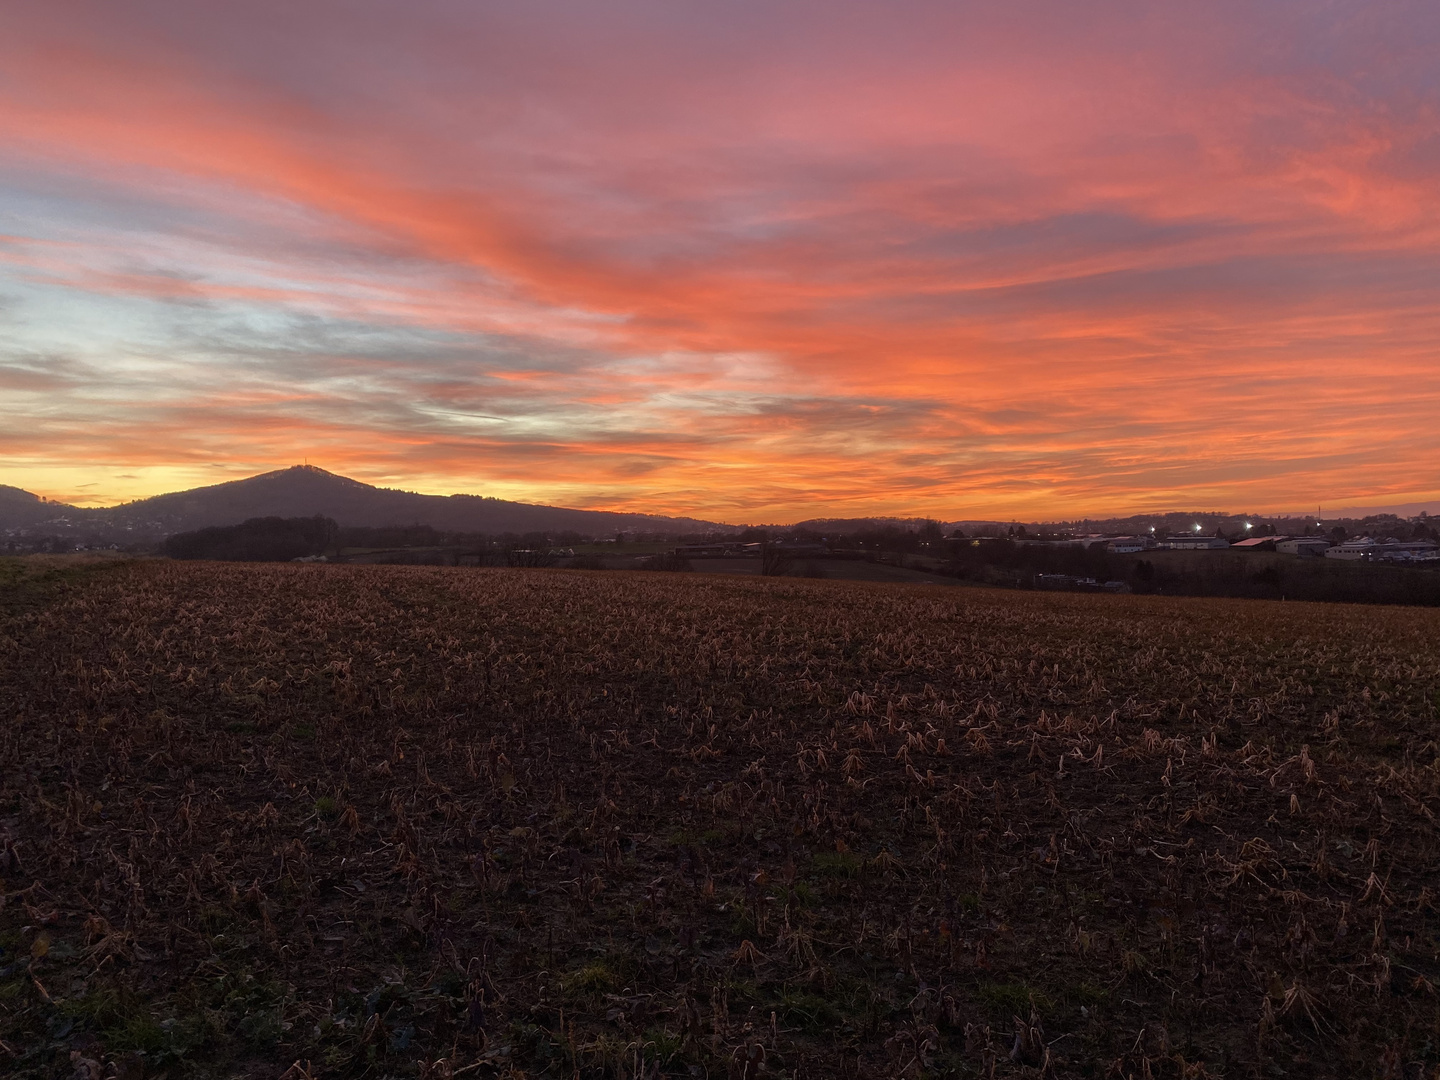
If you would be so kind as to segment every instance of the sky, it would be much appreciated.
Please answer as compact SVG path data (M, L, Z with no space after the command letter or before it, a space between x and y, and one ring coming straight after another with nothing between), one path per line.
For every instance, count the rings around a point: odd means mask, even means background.
M1008 3L462 0L0 2L0 482L81 504L102 505L305 462L384 486L746 522L879 514L1031 520L1204 508L1262 511L1440 502L1440 5L1379 0L1180 4L1014 0Z

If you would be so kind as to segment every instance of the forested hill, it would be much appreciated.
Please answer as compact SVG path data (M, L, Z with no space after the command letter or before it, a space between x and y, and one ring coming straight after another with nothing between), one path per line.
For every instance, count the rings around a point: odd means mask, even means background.
M16 488L0 489L0 528L64 534L87 534L115 540L145 541L212 526L236 524L255 517L327 517L347 526L375 527L423 525L447 532L486 533L568 531L603 537L620 531L708 532L725 530L727 526L695 519L551 507L462 494L437 496L380 488L311 466L297 466L245 479L158 496L106 509L88 509L46 502Z

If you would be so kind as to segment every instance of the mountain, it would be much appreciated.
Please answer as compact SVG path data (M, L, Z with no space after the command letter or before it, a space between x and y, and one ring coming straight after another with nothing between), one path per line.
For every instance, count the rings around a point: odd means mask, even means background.
M296 466L239 480L157 496L105 509L88 509L47 502L17 488L0 486L0 531L18 535L56 534L93 537L104 542L148 542L176 533L212 526L235 524L253 517L327 516L346 526L373 527L423 525L451 532L512 533L572 531L591 536L609 536L621 531L684 533L723 531L734 527L695 519L553 507L468 495L434 496L377 487L311 466Z

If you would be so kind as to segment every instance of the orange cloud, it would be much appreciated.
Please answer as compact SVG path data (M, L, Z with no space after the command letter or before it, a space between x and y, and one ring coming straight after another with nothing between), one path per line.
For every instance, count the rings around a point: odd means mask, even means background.
M21 226L0 242L0 269L28 316L25 336L0 358L0 384L15 386L0 429L7 481L144 465L140 485L201 473L214 461L266 467L307 457L346 472L434 489L751 520L863 512L1036 517L1173 506L1411 501L1440 495L1440 475L1424 443L1440 400L1433 344L1440 317L1440 179L1425 48L1438 28L1423 12L1399 38L1367 23L1336 46L1324 14L1286 5L1246 20L1210 11L1134 20L1039 3L1031 19L972 17L917 3L903 32L858 10L848 24L786 13L759 44L758 8L687 20L622 5L604 25L534 12L419 15L412 23L361 4L338 32L314 11L197 20L149 7L96 11L87 29L27 15L0 53L12 80L0 88L0 141ZM1393 75L1370 74L1382 54Z

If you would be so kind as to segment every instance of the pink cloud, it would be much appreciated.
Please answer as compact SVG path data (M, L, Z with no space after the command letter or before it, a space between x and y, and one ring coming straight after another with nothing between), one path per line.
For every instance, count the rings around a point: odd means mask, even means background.
M945 5L686 8L678 6L429 8L401 17L381 6L200 12L147 5L96 6L89 21L26 13L1 49L0 142L17 190L63 176L91 219L56 217L0 246L1 271L74 304L190 305L186 334L235 337L228 321L299 318L504 344L504 356L452 357L357 354L327 343L299 371L271 362L255 394L253 367L236 361L234 401L216 401L227 371L217 360L187 400L147 396L116 369L70 401L73 423L47 413L55 461L198 460L247 443L287 461L317 442L346 467L574 502L587 496L708 516L780 517L822 509L1025 515L1191 504L1288 505L1298 491L1331 501L1440 491L1423 435L1440 402L1434 347L1440 258L1440 170L1436 88L1425 77L1440 20L1420 8L1397 29L1353 5L1155 11L1149 5L1025 5L992 17ZM269 351L263 328L249 330L245 348ZM151 216L135 225L123 208L140 202Z

